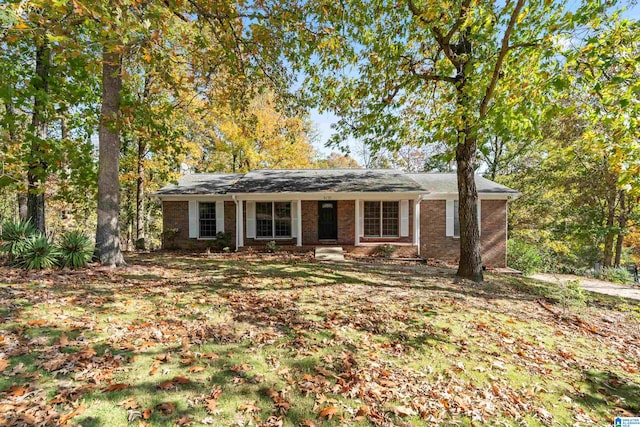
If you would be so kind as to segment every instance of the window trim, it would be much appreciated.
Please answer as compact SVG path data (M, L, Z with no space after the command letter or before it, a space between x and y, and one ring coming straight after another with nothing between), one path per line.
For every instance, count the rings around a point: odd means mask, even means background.
M255 235L254 240L287 240L294 239L293 234L293 218L292 214L293 210L292 205L293 201L265 201L255 200L255 212L254 210L255 217L254 221L255 231ZM289 218L290 234L289 236L275 236L275 222L276 224L275 205L277 203L285 203L289 204L289 210L290 214ZM260 203L267 203L271 204L271 236L258 236L258 229L257 206Z
M455 199L454 201L453 199L453 232L452 236L455 240L460 238L460 230L459 209L459 200ZM458 232L456 235L456 221L458 225Z
M198 240L217 240L217 231L218 227L217 220L217 205L216 201L198 201L197 205L198 223ZM208 204L213 205L213 222L215 231L213 236L202 236L201 231L201 221L202 221L200 208L202 204ZM208 219L209 221L212 219Z
M401 219L400 210L400 200L366 200L363 204L363 213L362 211L363 222L367 219L366 214L366 209L367 203L379 203L379 234L375 235L366 234L366 226L363 225L362 236L363 238L394 239L400 238ZM392 203L396 204L397 210L397 217L395 218L397 223L397 234L393 235L387 235L383 234L384 226L384 203Z

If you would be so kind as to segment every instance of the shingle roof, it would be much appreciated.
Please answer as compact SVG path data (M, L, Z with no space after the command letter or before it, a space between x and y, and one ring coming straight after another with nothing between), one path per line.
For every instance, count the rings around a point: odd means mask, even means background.
M202 174L190 174L184 176L178 180L178 184L171 184L164 187L155 193L158 195L200 194L226 194L231 186L245 174Z
M457 182L457 175L454 173L413 173L407 175L420 184L424 191L430 193L458 193ZM518 191L497 183L485 178L480 175L475 175L476 186L479 194L511 194L515 195L520 194Z
M457 177L455 173L409 173L388 169L301 169L297 170L257 170L242 174L193 174L182 177L176 185L168 185L158 191L156 195L192 195L242 193L323 192L392 192L457 193ZM476 184L479 194L505 194L518 195L519 192L489 180L476 174Z
M421 191L420 185L405 174L399 171L387 169L302 169L300 170L258 170L249 172L233 186L232 192L239 193L303 192L400 192Z

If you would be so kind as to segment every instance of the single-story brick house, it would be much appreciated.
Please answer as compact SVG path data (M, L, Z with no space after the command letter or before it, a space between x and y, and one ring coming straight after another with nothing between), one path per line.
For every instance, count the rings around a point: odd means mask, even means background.
M235 247L240 250L259 247L275 240L279 246L291 249L310 249L321 245L340 246L349 252L370 253L380 244L393 244L403 256L419 256L457 262L459 254L459 224L457 212L457 179L455 173L405 173L395 170L375 169L307 169L303 170L257 170L242 174L190 174L180 179L177 185L167 185L155 194L162 200L164 237L163 245L181 249L205 248L219 232L229 232L235 239ZM483 264L492 267L506 266L507 201L518 196L518 192L477 175L476 180L479 197L478 207L482 248Z

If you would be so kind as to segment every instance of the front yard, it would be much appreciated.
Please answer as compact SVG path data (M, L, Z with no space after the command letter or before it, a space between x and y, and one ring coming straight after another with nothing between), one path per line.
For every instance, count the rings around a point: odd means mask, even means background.
M26 273L0 266L0 425L51 424L93 426L150 425L281 426L390 425L476 425L484 423L514 425L609 425L615 415L640 415L640 304L604 296L588 296L584 306L573 306L577 296L528 279L489 275L483 285L455 281L452 271L421 266L378 265L371 263L320 264L304 258L253 255L193 256L168 254L130 257L128 267L118 270L96 269Z

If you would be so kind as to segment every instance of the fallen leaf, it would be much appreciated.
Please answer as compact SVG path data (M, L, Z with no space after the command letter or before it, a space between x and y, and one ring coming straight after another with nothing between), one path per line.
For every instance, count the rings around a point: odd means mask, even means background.
M192 382L187 378L183 376L177 376L173 378L172 381L175 384L188 384Z
M409 416L413 416L417 414L416 411L411 408L404 406L397 406L392 408L393 411L396 415L404 417Z
M68 345L68 338L66 334L64 333L63 332L59 339L59 345L62 347L64 347Z
M220 357L217 354L213 353L207 353L200 356L203 358L211 360L217 359Z
M84 403L79 406L75 410L68 414L61 416L57 424L57 425L64 426L70 419L75 417L83 413L84 413L85 409Z
M189 415L185 415L185 416L177 420L177 425L179 426L183 426L188 425L192 423L191 417Z
M242 404L237 407L239 411L252 413L261 411L261 408L260 408L255 405L256 401L252 401L245 404Z
M12 386L5 390L5 392L9 393L10 395L14 397L18 397L22 396L27 392L27 388L17 385L12 385Z
M9 363L4 359L0 359L0 372L4 371L9 365Z
M171 402L164 402L157 405L156 404L156 409L161 413L165 415L169 415L173 413L175 410L175 406L176 405Z
M325 417L330 420L333 416L337 413L338 409L336 406L328 406L321 410L319 414L319 418L321 418Z
M306 419L302 421L301 424L302 427L316 427L316 424L312 421L308 419Z
M188 369L188 372L193 373L201 372L205 370L206 368L202 366L193 366Z
M172 381L168 380L169 381L165 381L156 385L156 388L164 390L168 390L176 388L176 386Z
M139 403L132 397L127 399L126 399L118 403L118 406L122 406L125 410L135 409L139 407Z
M118 384L113 384L102 388L101 390L104 392L120 391L129 387L129 385L125 383L116 383Z
M142 418L146 420L149 419L154 411L154 409L152 408L146 408L142 413Z
M206 404L207 402L206 408L207 412L214 414L218 413L217 412L218 401L214 399L205 399Z

